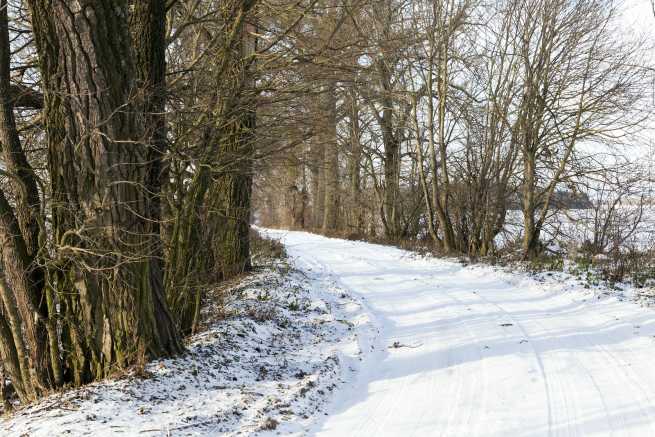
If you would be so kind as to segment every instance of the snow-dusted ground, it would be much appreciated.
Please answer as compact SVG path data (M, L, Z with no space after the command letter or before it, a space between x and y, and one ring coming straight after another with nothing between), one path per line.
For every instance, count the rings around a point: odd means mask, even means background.
M252 277L245 286L244 299L228 306L233 315L192 340L188 356L153 363L147 367L150 379L127 379L96 384L75 392L54 396L0 423L0 435L20 436L89 435L177 435L414 436L655 436L655 313L623 297L630 293L607 293L597 289L587 289L568 274L532 276L480 266L465 266L454 261L420 257L392 247L327 238L306 233L268 230L264 232L284 242L294 269L288 274L270 271Z
M129 377L94 384L80 389L52 396L37 404L20 410L11 418L0 420L0 436L160 436L301 435L315 423L331 393L354 369L360 352L356 334L372 330L366 314L357 300L337 287L329 277L311 277L280 262L276 267L254 275L227 293L234 301L221 311L228 313L226 319L213 322L208 330L190 339L188 354L179 358L154 362L146 367L146 377ZM357 320L359 325L355 328L350 320ZM214 314L218 308L210 308Z
M521 274L501 272L490 267L467 267L448 260L422 259L395 248L333 239L297 232L269 231L270 235L280 238L301 269L321 276L337 278L338 285L361 297L380 333L371 342L359 372L348 387L338 391L328 409L329 415L312 428L310 433L325 436L601 436L655 436L655 312L614 295L602 296L564 275L544 280Z

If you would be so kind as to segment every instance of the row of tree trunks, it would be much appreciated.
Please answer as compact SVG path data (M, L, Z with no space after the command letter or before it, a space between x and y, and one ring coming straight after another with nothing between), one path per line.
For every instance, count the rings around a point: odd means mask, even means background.
M253 72L256 31L246 18L257 2L236 0L219 6L223 14L210 47L221 55L210 62L212 89L217 90L203 116L209 119L195 145L206 153L189 167L193 172L179 187L181 209L165 209L162 194L171 184L169 141L167 134L166 31L168 5L165 0L105 0L70 2L66 0L27 0L38 58L42 93L10 82L11 53L8 0L0 0L0 177L8 182L0 190L0 375L7 375L21 401L30 401L66 384L81 385L155 357L170 356L183 351L179 334L197 328L201 299L196 276L209 272L221 280L250 269L249 233L253 153L256 117ZM48 187L37 177L22 146L14 112L16 107L41 110L40 118L46 134ZM8 394L3 385L0 396Z

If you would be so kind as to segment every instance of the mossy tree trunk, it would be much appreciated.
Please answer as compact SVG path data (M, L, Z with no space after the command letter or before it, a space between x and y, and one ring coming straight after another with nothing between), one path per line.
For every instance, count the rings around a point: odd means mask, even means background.
M206 98L206 111L201 116L203 122L196 149L200 151L192 166L192 175L184 187L184 193L177 197L185 198L176 209L169 246L171 250L166 275L169 302L179 327L184 332L193 332L197 328L203 291L221 280L249 269L249 229L252 175L253 142L255 123L255 99L251 67L254 60L255 41L246 18L257 2L236 0L223 3L220 9L220 32L210 29L204 34L208 46L212 47L213 61L202 81L206 81L213 93Z
M176 330L166 310L161 269L156 260L161 245L158 229L151 218L153 209L150 182L152 150L149 146L148 123L153 121L146 113L148 102L140 93L134 53L128 27L129 9L126 1L115 0L79 2L74 5L62 0L30 0L33 26L38 48L45 93L45 111L51 172L53 228L57 263L51 272L50 281L57 294L62 320L62 341L68 376L76 385L104 377L119 368L125 368L145 358L178 353L181 349Z
M165 263L162 242L157 236L164 237L161 224L171 217L164 217L162 206L163 189L169 178L168 167L164 160L168 147L167 141L166 106L166 0L142 0L134 4L130 20L130 31L132 36L135 58L137 87L143 108L145 120L145 128L144 143L147 148L145 194L147 198L147 217L152 227L153 240L152 255L150 262L150 281L153 290L157 290L155 305L155 315L160 318L157 325L169 327L174 326L173 317L167 306L164 279Z
M226 84L224 78L217 78L228 92L222 100L219 115L216 119L218 125L214 132L218 133L218 165L209 200L210 219L208 225L214 227L215 233L213 240L214 259L217 264L215 268L222 273L224 279L251 269L249 239L252 184L252 169L254 135L256 119L253 69L256 40L252 33L254 29L252 25L244 22L237 42L231 50L231 64L229 70L235 73Z

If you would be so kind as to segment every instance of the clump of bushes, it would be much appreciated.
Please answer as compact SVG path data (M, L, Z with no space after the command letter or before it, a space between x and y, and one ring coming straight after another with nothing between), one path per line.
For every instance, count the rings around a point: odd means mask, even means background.
M264 236L255 230L251 228L250 236L251 262L253 266L270 264L275 261L283 260L287 258L287 254L283 245L277 240L271 239Z

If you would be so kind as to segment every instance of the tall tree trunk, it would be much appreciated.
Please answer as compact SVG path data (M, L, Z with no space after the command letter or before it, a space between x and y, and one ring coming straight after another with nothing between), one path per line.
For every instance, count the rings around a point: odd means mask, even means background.
M432 156L434 168L434 184L438 180L439 187L434 191L436 210L439 223L443 236L442 240L443 250L448 253L458 250L455 234L450 214L449 202L451 193L448 163L446 125L447 103L449 86L448 55L447 41L442 41L439 45L439 67L437 71L438 80L437 89L439 100L437 111L437 139L439 154L439 167L437 167L436 156ZM434 111L432 98L430 98L430 131L434 131L433 115ZM431 150L435 149L433 144ZM432 132L431 139L434 137Z
M0 0L0 145L5 169L9 175L9 184L15 199L15 211L8 201L4 191L0 188L0 251L2 262L0 268L3 284L0 318L7 316L9 324L4 325L12 331L13 338L2 336L8 343L2 346L4 353L3 360L10 360L14 350L19 361L7 368L13 380L29 374L32 381L17 381L23 388L20 393L21 397L28 400L43 393L55 385L61 385L58 347L54 322L49 318L44 289L44 271L37 259L40 247L39 240L41 206L36 177L23 150L15 121L10 76L11 47L9 41L8 6L6 0ZM52 371L50 357L56 373ZM14 374L19 368L21 375ZM51 346L51 357L47 355Z
M146 209L152 232L152 255L149 268L151 287L154 294L154 315L159 318L157 325L164 327L174 327L173 319L166 302L165 284L163 278L165 268L162 240L162 204L163 188L168 178L168 168L163 160L167 150L165 106L166 102L166 0L141 0L134 4L129 24L133 43L135 58L135 71L138 103L143 105L144 121L144 144L147 148L146 157L146 180L144 193L147 200ZM177 335L171 332L167 335L172 336Z
M63 320L62 333L66 362L75 383L79 384L103 377L118 368L129 366L146 358L178 353L182 350L175 328L165 310L163 283L157 262L153 262L160 244L160 237L151 220L151 196L148 192L150 147L146 144L149 118L144 115L144 103L138 96L138 83L128 27L129 8L126 1L110 0L72 4L63 0L30 0L34 32L38 47L45 92L45 122L48 132L53 197L60 201L53 205L53 220L59 269L54 275Z
M434 244L441 249L442 242L437 233L433 203L433 197L428 186L423 153L423 147L421 139L418 108L418 97L414 97L412 102L413 108L413 121L416 138L416 162L419 180L423 194L423 198L425 205L428 232ZM429 143L430 150L433 150L434 145L431 139ZM429 135L433 135L431 129L428 130ZM431 112L429 112L427 117L431 117ZM433 190L437 187L433 186Z
M349 182L350 206L351 212L349 225L358 233L362 232L364 224L363 221L363 205L361 205L361 170L360 170L362 155L361 136L361 132L359 120L359 108L354 90L350 97L350 147L351 147L348 164L350 177Z
M392 116L391 99L385 99L385 107L383 110L383 120L384 164L384 195L382 211L386 237L395 240L400 238L400 213L398 205L399 198L400 156L400 145L395 136L393 128Z
M233 81L234 96L226 102L228 106L223 112L224 116L221 122L227 124L218 130L221 136L219 151L219 169L210 198L212 199L212 212L217 213L217 222L220 226L214 244L215 258L219 263L224 279L251 269L249 239L252 181L252 167L254 135L256 119L253 68L256 41L253 27L247 23L242 27L239 43L235 46L232 54L234 67L229 70L236 72Z
M381 128L384 147L384 158L383 162L384 172L383 198L381 212L386 237L390 239L395 240L401 237L399 204L400 190L399 184L400 176L400 143L397 138L394 126L394 102L392 96L393 89L389 72L384 60L380 60L377 64L381 87L383 92L382 101L382 115L378 119Z
M523 206L524 230L522 246L523 252L523 259L528 260L533 259L539 255L539 241L541 228L536 222L535 216L536 212L536 201L535 197L536 183L536 159L535 155L530 149L526 147L523 154L524 167L523 196L522 202Z
M327 87L325 98L326 108L325 106L326 124L324 127L323 143L324 147L325 191L324 211L322 228L323 232L336 230L337 226L337 220L339 205L338 186L338 155L337 132L337 108L335 82L330 82Z
M11 51L9 39L7 0L0 0L0 147L7 172L13 176L8 179L17 202L16 213L29 257L33 258L38 250L39 223L38 223L41 205L36 177L32 168L23 150L16 125L14 114L13 100L10 84L10 73Z
M311 139L310 151L311 157L310 169L311 177L312 218L312 228L317 229L322 227L324 215L325 195L325 171L324 167L325 145L315 137Z

